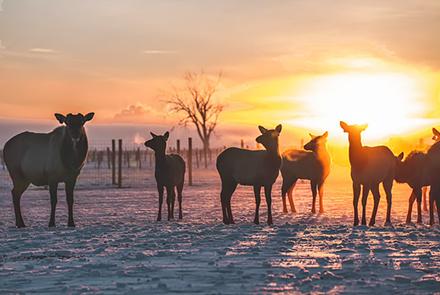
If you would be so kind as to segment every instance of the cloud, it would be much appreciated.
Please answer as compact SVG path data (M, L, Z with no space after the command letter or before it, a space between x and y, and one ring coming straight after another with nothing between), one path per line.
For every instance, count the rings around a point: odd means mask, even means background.
M132 104L127 107L114 115L114 118L118 120L137 121L143 119L148 115L153 115L156 113L155 112L151 107L145 106L141 104L135 104L137 105Z
M34 53L51 54L56 53L58 52L52 49L46 48L31 48L33 49L29 49L29 51Z
M143 54L154 55L160 55L171 54L175 54L178 52L174 50L164 50L152 49L148 49L150 50L146 50L142 51Z

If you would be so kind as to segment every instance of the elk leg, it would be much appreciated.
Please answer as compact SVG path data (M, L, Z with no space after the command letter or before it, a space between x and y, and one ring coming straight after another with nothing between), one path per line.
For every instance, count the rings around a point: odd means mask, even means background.
M423 204L423 211L427 212L428 211L427 202L427 193L428 187L426 186L422 188L422 192Z
M414 203L416 199L416 194L415 196L414 190L413 190L409 199L408 210L407 214L406 223L409 224L411 223L412 208Z
M387 207L386 221L385 224L387 226L391 226L391 218L392 198L392 189L394 178L395 177L393 177L386 179L383 183L383 187L386 195ZM380 196L379 194L379 198L380 200Z
M292 213L296 213L296 210L293 199L293 193L295 186L297 182L297 180L295 180L292 184L289 190L288 191L288 197L291 210Z
M319 212L320 214L324 213L323 201L324 191L324 182L323 182L318 185L319 201Z
M231 201L232 195L235 190L238 184L233 181L223 181L222 179L222 185L221 198L223 213L223 222L226 224L230 224L234 223L232 216Z
M422 189L420 188L414 189L416 197L417 201L417 222L418 224L422 223L422 215L421 211L422 209L421 205L422 201Z
M310 183L311 187L313 200L312 203L312 209L311 211L312 213L316 213L315 205L316 201L317 193L317 185L315 181L311 181Z
M162 185L158 185L157 188L159 196L159 208L158 212L157 221L161 221L161 216L163 200L164 191L164 187Z
M50 216L49 227L54 227L55 225L55 216L57 201L57 197L58 183L54 183L49 185L50 196L51 206L51 211Z
M74 189L76 182L76 180L66 181L65 184L66 197L68 208L68 226L71 227L75 227L74 219L73 214L74 193Z
M435 204L436 202L437 213L439 221L439 225L440 223L440 200L439 195L436 195Z
M374 184L371 188L371 190L373 194L374 199L374 203L372 215L369 224L369 226L374 226L379 203L380 201L380 194L378 184Z
M283 208L283 213L288 213L286 201L286 195L289 190L289 184L287 180L283 178L282 189L281 189Z
M16 227L21 228L25 227L21 212L21 208L20 204L21 198L22 195L29 185L29 183L22 183L18 184L14 182L14 187L12 191L12 196L13 202L16 221Z
M267 207L268 217L267 221L268 225L272 225L273 223L272 217L271 202L272 202L271 197L272 185L266 185L268 186L264 186L265 192L265 196Z
M255 224L259 224L259 209L261 201L261 186L256 185L253 187L254 191L256 206L254 222Z
M366 209L368 196L370 189L370 187L369 186L364 184L362 188L362 218L361 223L362 225L366 225Z
M171 219L174 219L174 211L175 203L176 195L175 188L173 185L171 191L172 191L171 202Z
M181 219L183 218L182 205L182 198L183 184L184 186L183 182L177 186L178 199L179 207L179 219Z
M171 214L172 206L172 202L173 188L172 186L168 186L166 187L167 193L167 202L168 216L168 220L169 222L172 218L172 212Z
M353 182L353 199L354 217L354 226L356 226L359 224L358 209L358 203L360 195L361 188L360 184L356 183Z
M434 196L434 191L432 186L431 186L429 194L429 202L430 204L429 209L430 221L430 225L434 225L435 224L434 217Z

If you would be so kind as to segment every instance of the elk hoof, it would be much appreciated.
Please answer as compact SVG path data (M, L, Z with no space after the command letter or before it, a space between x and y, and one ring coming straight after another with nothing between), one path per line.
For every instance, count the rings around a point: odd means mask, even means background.
M375 225L375 221L370 221L369 224L369 226L373 227Z
M288 213L288 212L287 208L283 208L283 213Z
M366 225L366 219L362 219L361 225L367 226Z
M161 221L161 217L157 217L157 220L158 222Z
M359 220L356 219L356 221L355 219L353 225L356 226L360 225L359 224Z
M257 219L255 219L254 222L254 224L258 225L259 224L259 220Z
M391 221L386 221L384 225L384 226L391 227L392 227L392 225Z
M73 221L68 223L68 227L75 227L75 223Z
M183 218L182 214L179 215L179 220L182 220Z
M20 228L25 228L25 224L24 223L20 223L15 225L17 226L15 227Z
M310 211L314 214L316 213L316 212L315 208L314 208Z
M319 214L323 214L325 212L324 209L320 209L319 212Z
M271 219L267 221L268 226L269 225L273 225L273 223L272 219Z
M49 225L49 227L55 227L55 222L50 222Z
M422 224L422 220L421 219L419 220L418 218L417 223L418 224Z
M430 220L429 224L431 225L429 226L433 226L435 224L434 220Z

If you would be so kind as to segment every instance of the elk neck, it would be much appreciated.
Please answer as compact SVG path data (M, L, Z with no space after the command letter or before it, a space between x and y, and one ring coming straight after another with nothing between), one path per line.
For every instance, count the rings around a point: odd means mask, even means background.
M362 144L360 135L351 135L350 133L349 138L349 160L352 167L362 169L366 163L367 160L365 155L364 152Z
M64 166L68 169L77 170L81 168L84 162L87 155L88 147L88 140L85 132L78 142L74 142L68 132L64 132L64 135L61 148L61 158Z
M155 156L155 164L157 170L159 168L165 166L166 160L166 155L165 150L154 150Z

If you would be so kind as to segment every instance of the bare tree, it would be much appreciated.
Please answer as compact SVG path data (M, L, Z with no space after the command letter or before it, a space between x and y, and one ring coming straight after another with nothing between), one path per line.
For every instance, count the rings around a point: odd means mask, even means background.
M223 105L215 101L214 96L217 90L221 77L220 73L214 78L207 75L203 72L199 73L191 72L187 72L184 76L184 88L174 88L172 93L167 101L172 111L185 114L179 123L186 126L189 123L194 125L201 140L203 145L203 149L205 168L207 168L208 162L207 157L210 147L210 142L211 136L217 126L219 116L223 109Z

